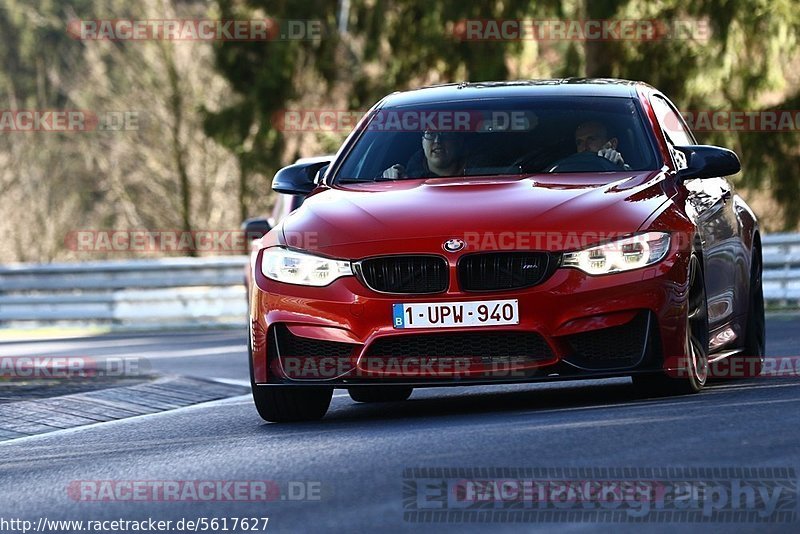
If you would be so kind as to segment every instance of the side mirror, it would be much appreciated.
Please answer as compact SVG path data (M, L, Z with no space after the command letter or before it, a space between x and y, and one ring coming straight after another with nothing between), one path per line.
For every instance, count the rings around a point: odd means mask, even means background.
M321 185L323 182L325 174L330 166L330 163L326 163L321 167L319 168L315 176L314 181L314 185Z
M728 176L738 173L742 168L738 157L735 152L724 148L708 145L690 145L674 147L686 156L687 167L679 171L678 175L681 180L711 178Z
M307 195L316 187L315 178L320 169L330 164L330 160L317 161L298 163L280 169L273 178L272 189L279 193L298 195Z
M246 220L242 223L241 228L245 235L245 237L248 243L253 240L262 238L272 228L267 219L262 217L254 217Z

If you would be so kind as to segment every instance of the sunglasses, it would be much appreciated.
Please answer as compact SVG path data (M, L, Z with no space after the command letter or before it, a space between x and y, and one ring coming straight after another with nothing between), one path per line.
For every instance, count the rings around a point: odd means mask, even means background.
M425 131L422 136L424 140L431 141L437 140L441 142L453 141L457 139L457 134L450 132L435 132Z

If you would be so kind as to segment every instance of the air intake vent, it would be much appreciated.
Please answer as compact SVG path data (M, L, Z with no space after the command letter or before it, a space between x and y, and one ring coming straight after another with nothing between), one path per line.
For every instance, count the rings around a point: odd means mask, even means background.
M356 265L363 282L370 288L376 291L387 293L422 294L443 292L447 290L449 281L448 272L448 265L445 259L437 256L387 256L367 259L357 263Z
M488 291L507 290L534 286L541 283L551 275L556 262L548 252L530 251L523 252L503 252L470 254L461 258L458 264L458 276L461 289L465 291Z

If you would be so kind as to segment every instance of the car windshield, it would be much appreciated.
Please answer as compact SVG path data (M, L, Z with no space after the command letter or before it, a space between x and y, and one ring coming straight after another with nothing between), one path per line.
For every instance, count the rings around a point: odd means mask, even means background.
M484 176L514 174L639 171L657 169L657 159L653 144L645 131L639 110L632 98L599 97L517 98L470 100L421 106L385 107L366 118L360 136L335 176L338 183L366 182L383 180L459 176Z

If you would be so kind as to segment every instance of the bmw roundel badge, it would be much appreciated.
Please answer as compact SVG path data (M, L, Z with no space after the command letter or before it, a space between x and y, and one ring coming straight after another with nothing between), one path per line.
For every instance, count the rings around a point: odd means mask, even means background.
M445 251L453 253L462 250L465 246L465 242L460 239L453 238L448 240L444 242L443 247Z

